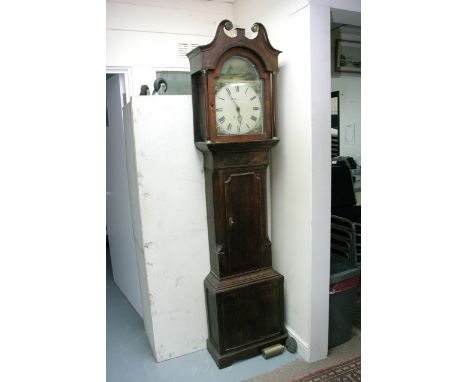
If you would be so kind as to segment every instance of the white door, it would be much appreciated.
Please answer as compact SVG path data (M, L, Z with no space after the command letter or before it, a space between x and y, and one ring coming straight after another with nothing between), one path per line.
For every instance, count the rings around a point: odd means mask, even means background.
M122 96L125 90L121 88L119 76L123 74L116 74L107 80L107 102L108 124L106 130L106 220L113 274L115 282L141 317L142 315L139 278L138 273L131 215L126 161L124 127L122 113L123 102Z

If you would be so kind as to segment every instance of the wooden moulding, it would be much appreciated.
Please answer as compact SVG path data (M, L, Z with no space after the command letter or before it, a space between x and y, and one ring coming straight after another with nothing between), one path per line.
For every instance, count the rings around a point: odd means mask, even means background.
M223 29L232 30L232 24L229 20L223 20L218 25L214 39L208 44L200 46L188 53L187 56L190 60L191 74L195 73L202 70L213 69L215 68L221 55L226 51L235 47L240 47L257 52L262 59L266 68L270 72L274 72L278 70L278 65L277 58L281 51L274 48L269 41L265 27L260 23L256 23L252 26L252 30L257 30L257 36L251 40L245 36L245 29L241 28L235 28L236 32L236 36L232 37L228 36ZM231 23L231 28L225 28L228 23Z

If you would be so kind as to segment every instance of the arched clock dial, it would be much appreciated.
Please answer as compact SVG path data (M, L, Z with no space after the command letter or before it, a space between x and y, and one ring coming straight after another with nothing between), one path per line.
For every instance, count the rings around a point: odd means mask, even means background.
M219 76L215 80L216 131L218 136L255 135L264 134L264 103L263 90L264 84L254 63L245 57L239 56L234 56L227 59L222 65Z
M253 87L246 83L232 83L223 86L216 94L216 121L218 134L227 135L254 134L261 130L262 124L262 113L261 96L255 91Z

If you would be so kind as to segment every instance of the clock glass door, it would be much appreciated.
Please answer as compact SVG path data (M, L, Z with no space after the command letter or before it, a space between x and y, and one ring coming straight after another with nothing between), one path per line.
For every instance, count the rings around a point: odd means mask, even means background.
M264 98L263 81L260 77L256 68L246 57L235 56L228 59L222 66L220 74L215 80L215 87L216 123L217 135L225 136L234 135L252 135L264 133Z

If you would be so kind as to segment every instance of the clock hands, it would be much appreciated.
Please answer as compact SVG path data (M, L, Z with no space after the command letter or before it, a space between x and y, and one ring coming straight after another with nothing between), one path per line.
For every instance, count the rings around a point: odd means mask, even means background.
M240 112L240 108L237 104L232 96L230 91L229 88L226 88L226 91L234 104L236 108L237 114L238 114L237 119L239 124L238 129L240 132L240 128L242 123L242 116Z
M238 117L237 117L239 125L238 128L239 132L240 130L240 129L242 122L242 117L240 113L239 112L238 110Z
M218 131L222 131L222 134L232 135L251 134L258 130L259 119L261 118L261 98L255 89L251 86L247 84L243 84L239 85L232 82L223 85L216 93L216 114ZM232 103L226 100L230 99ZM234 105L235 111L232 109Z

